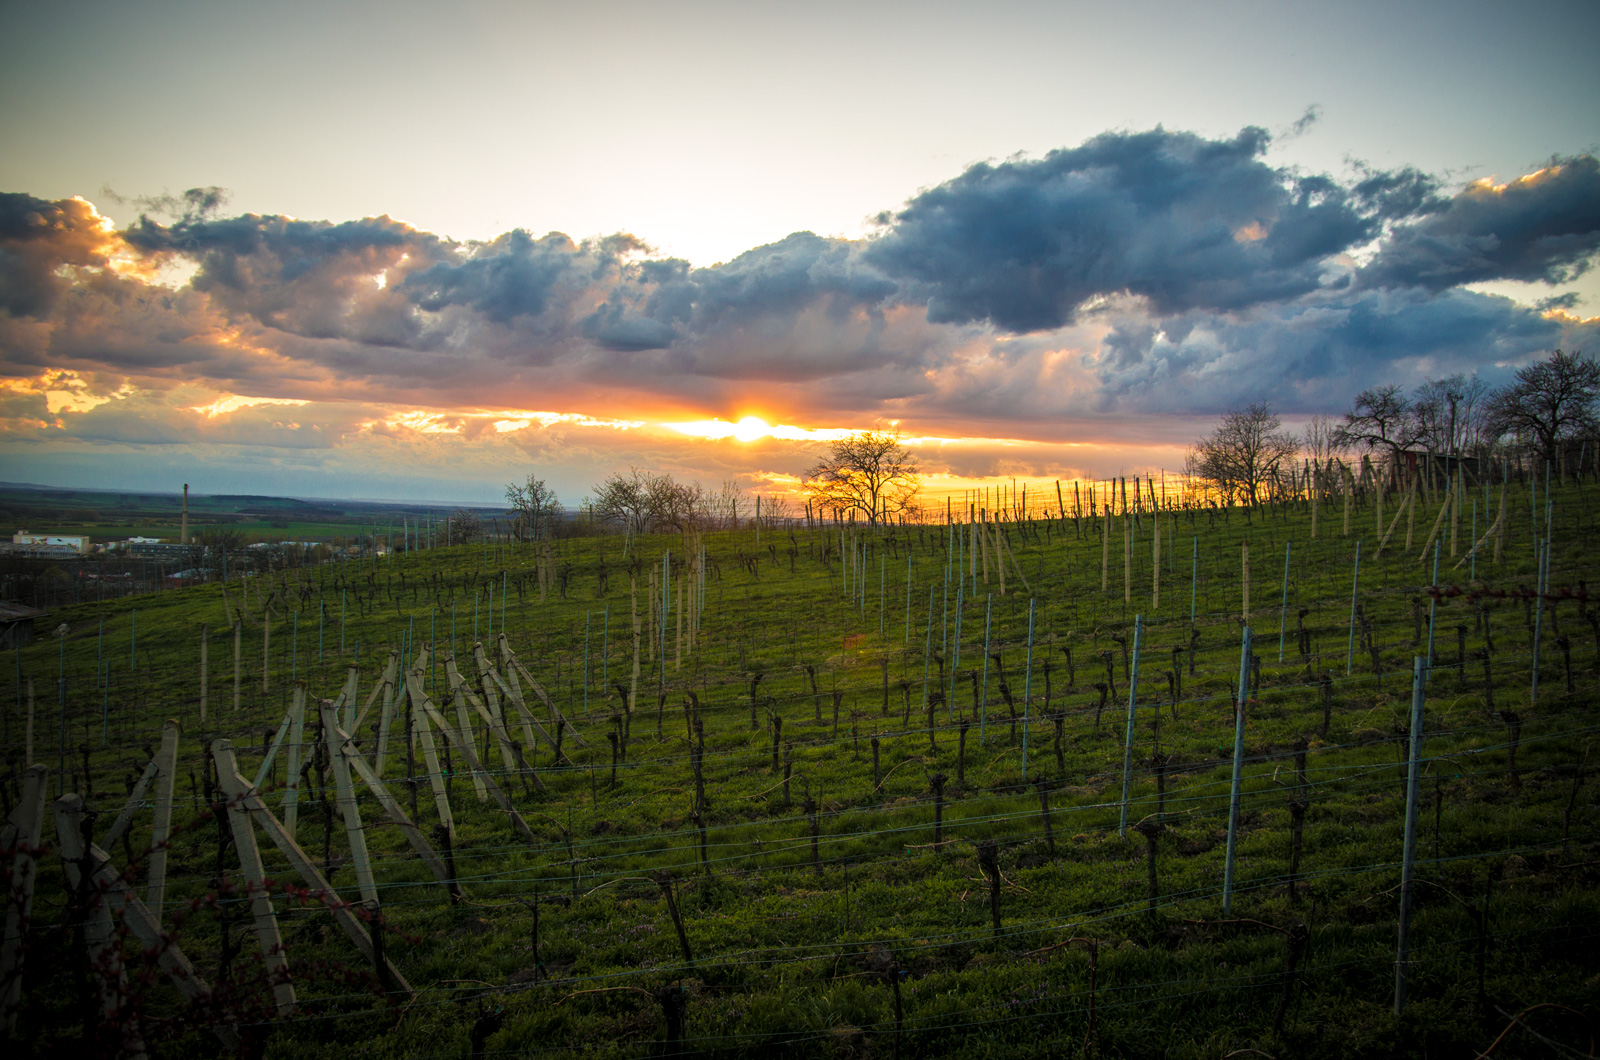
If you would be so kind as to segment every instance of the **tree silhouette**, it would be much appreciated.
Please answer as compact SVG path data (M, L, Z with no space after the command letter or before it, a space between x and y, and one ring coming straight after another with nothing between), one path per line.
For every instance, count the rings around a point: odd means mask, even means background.
M1533 439L1542 456L1549 461L1555 459L1560 445L1564 440L1595 433L1600 427L1595 415L1595 402L1600 393L1600 363L1576 353L1568 354L1558 349L1548 359L1519 369L1513 384L1497 392L1489 403L1488 418L1493 430Z
M1212 484L1228 501L1241 494L1252 506L1258 503L1260 489L1283 462L1294 457L1299 445L1294 436L1281 430L1281 421L1267 403L1254 403L1243 409L1226 414L1214 432L1197 443L1188 456L1189 473Z
M870 430L854 433L833 442L829 456L806 472L804 488L821 509L841 512L860 511L871 525L906 510L920 489L919 469L909 451L902 445L898 431L883 432Z

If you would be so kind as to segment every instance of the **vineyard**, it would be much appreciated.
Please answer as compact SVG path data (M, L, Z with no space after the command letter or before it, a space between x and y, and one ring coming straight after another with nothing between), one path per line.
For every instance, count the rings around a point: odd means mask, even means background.
M1093 517L1076 505L960 511L934 526L794 525L398 550L54 611L15 658L15 697L4 714L7 905L3 992L6 1032L30 1055L349 1057L555 1055L1379 1057L1591 1055L1600 986L1600 848L1591 745L1600 727L1600 607L1587 601L1600 482L1510 468L1486 477L1223 508L1126 495Z

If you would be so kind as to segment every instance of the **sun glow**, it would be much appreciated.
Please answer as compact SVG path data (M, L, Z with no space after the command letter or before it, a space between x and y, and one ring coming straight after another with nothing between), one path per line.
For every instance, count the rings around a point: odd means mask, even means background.
M310 403L305 400L297 399L253 397L230 395L203 406L191 406L190 409L211 418L230 413L242 408L264 405L304 406Z
M735 423L720 419L663 423L661 426L688 436L713 440L732 438L740 442L749 443L765 438L792 441L829 441L843 438L853 433L850 429L834 428L807 429L788 425L770 425L762 418L748 414Z

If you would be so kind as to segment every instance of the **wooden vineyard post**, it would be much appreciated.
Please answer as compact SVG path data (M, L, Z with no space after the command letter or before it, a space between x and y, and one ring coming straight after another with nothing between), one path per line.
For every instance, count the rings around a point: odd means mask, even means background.
M1353 656L1356 634L1361 546L1361 542L1358 538L1353 561L1351 611L1349 625L1349 633L1347 651L1347 676L1351 674L1353 669Z
M14 1040L21 993L25 941L30 928L49 767L31 764L24 775L21 800L11 813L4 830L3 846L13 851L4 935L0 948L0 1034Z
M1311 497L1311 522L1310 537L1314 540L1318 535L1318 524L1321 472L1320 461L1313 464L1315 470L1310 473L1308 480L1308 486Z
M305 688L303 682L295 690L291 701L289 741L286 786L283 803L284 811L283 825L291 838L295 835L298 809L298 793L303 743Z
M101 1014L109 1024L121 1027L122 1042L117 1056L130 1060L143 1060L146 1054L136 1019L122 1017L121 1012L128 994L128 985L122 959L121 944L116 934L106 896L97 885L83 835L83 805L79 794L69 793L56 800L54 807L57 835L70 888L82 896L87 907L81 910L83 936L87 946L90 967L98 973L98 990Z
M207 719L208 655L208 624L202 623L200 629L199 717L199 725L203 731Z
M1132 571L1132 517L1125 513L1122 519L1124 532L1124 605L1131 605Z
M315 865L272 814L238 770L230 740L216 740L212 746L218 775L229 802L230 822L242 865L257 892L252 903L268 967L277 992L279 982L288 989L289 1006L293 1006L293 992L287 981L287 970L271 905L263 887L261 863L251 823L260 826L309 887L325 896L327 911L366 960L374 962L375 954L370 936ZM385 960L386 972L395 991L409 998L415 994L393 963ZM278 993L280 1015L284 1014L283 995ZM244 864L248 855L251 865Z
M1152 560L1152 611L1158 611L1160 603L1160 568L1162 532L1162 521L1161 514L1158 509L1153 517Z
M529 753L536 749L535 728L546 738L546 742L551 742L542 727L534 723L526 704L518 674L519 666L506 634L502 633L498 638L500 666L506 673L503 679L496 674L496 680L507 697L517 709L522 725L524 740ZM509 724L506 731L509 738Z
M391 650L382 678L381 691L382 703L377 740L373 762L373 770L376 776L381 777L385 771L390 735L392 729L397 686L398 652ZM358 721L353 728L360 728Z
M476 744L476 739L470 715L468 713L469 701L463 690L466 681L455 667L453 656L445 656L449 699L455 703L459 731L467 741ZM480 802L487 801L488 796L481 775L474 771L471 776L475 792Z
M345 683L336 702L345 708L346 716L345 721L348 728L353 732L357 729L358 708L359 668L353 664L347 667Z
M196 973L193 966L170 936L163 931L156 916L134 895L124 880L111 866L109 857L97 843L84 846L81 819L81 801L74 810L69 805L69 815L77 813L65 833L59 836L69 882L75 889L82 883L85 869L89 877L88 886L97 892L110 913L120 913L131 934L151 953L172 983L189 999L202 1005L210 1001L212 990ZM212 1030L228 1051L237 1052L241 1044L236 1030L231 1024L212 1026Z
M1408 952L1408 935L1413 885L1413 872L1421 779L1421 753L1427 660L1420 656L1414 658L1411 723L1408 760L1408 776L1398 923L1394 1012L1397 1017L1402 1014L1406 1003L1409 967Z
M1102 538L1101 591L1107 593L1109 585L1109 543L1112 524L1112 506L1107 504L1105 513Z
M444 886L452 902L458 902L462 896L458 885L445 863L423 836L420 830L362 757L350 736L341 730L336 733L339 744L337 750L377 799L384 812L403 832L414 849Z
M1507 487L1503 484L1500 494L1500 509L1496 524L1498 531L1495 537L1494 560L1497 565L1501 562L1502 552L1506 529L1507 499Z
M1138 689L1139 660L1142 637L1142 615L1136 615L1133 647L1129 672L1129 690L1126 725L1119 832L1119 836L1126 836L1131 779L1132 753L1136 719L1136 700Z
M1350 530L1351 509L1353 489L1353 474L1340 462L1339 471L1344 503L1342 536L1348 537Z
M242 626L236 621L233 626L234 642L233 710L236 714L240 710L241 696L242 664Z
M409 708L415 741L421 745L440 824L453 844L455 837L455 829L447 792L444 785L439 761L429 725L428 714L422 709L425 698L413 673L407 673L405 677ZM482 770L481 764L475 768Z
M145 903L158 922L162 919L167 866L168 842L170 837L174 787L177 769L178 748L181 726L177 720L168 719L163 726L161 746L157 756L158 772L149 860L149 880Z
M630 710L636 705L639 679L641 671L640 645L641 637L641 630L637 599L637 576L630 572L629 581L632 637L632 663L628 705Z
M500 694L503 684L482 646L479 642L474 645L474 656L480 677L488 716L486 720L497 740L503 770L509 773L515 769L515 756L512 750L505 721L506 706L502 702ZM512 698L507 694L506 703Z
M407 685L414 709L422 712L418 719L418 731L423 736L425 755L431 755L432 742L423 719L431 719L470 768L479 772L491 797L510 818L519 832L531 842L537 842L537 838L501 788L479 759L471 743L455 733L422 689L420 672L414 670L407 675ZM435 794L442 807L441 818L448 814L449 809L442 782L435 777ZM453 819L450 819L450 834L453 841ZM429 758L430 763L437 761L433 758Z
M1248 622L1250 610L1249 602L1250 578L1249 551L1248 541L1244 541L1242 545L1241 561L1242 579L1242 596L1241 617L1244 622Z
M1245 719L1245 708L1249 694L1250 665L1252 648L1252 631L1247 625L1243 628L1238 696L1235 706L1235 729L1227 837L1224 872L1223 917L1231 916L1235 852L1240 811Z
M344 741L340 736L337 713L333 702L325 699L318 703L323 732L334 774L338 804L343 819L353 867L362 901L376 905L378 897L365 842L364 832L350 774L350 767L343 750Z

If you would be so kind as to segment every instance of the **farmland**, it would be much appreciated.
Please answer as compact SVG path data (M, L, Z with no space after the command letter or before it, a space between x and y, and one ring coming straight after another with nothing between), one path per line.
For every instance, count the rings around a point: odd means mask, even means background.
M910 1056L1361 1056L1478 1054L1520 1016L1493 1055L1542 1055L1588 1041L1600 985L1593 737L1599 720L1600 609L1587 602L1600 483L1469 482L1453 516L1442 492L1307 501L1073 518L1071 504L946 525L774 527L461 545L265 571L219 584L54 610L40 640L15 652L15 699L4 708L7 812L20 802L30 746L49 796L81 795L92 838L111 827L173 718L181 725L160 922L209 987L203 1002L187 1001L158 974L155 948L117 938L128 987L103 1007L84 945L97 891L70 885L48 809L33 921L25 935L18 1037L36 1054L115 1052L134 1023L160 1056L213 1055L221 1025L261 1056L659 1055ZM333 890L310 885L264 828L255 829L268 883L253 886L241 860L240 821L286 815L292 753L297 763L295 841ZM323 722L335 719L432 851L424 856L368 787L355 782L358 840L339 794L342 745ZM1415 793L1405 1012L1395 1016L1396 950L1408 792ZM140 896L150 867L151 813L141 805L109 858ZM214 741L227 740L261 801L247 805L215 768ZM1409 761L1414 688L1424 704L1415 779ZM266 898L282 944L264 951L256 927ZM303 740L280 735L304 684ZM377 903L361 901L367 863Z

